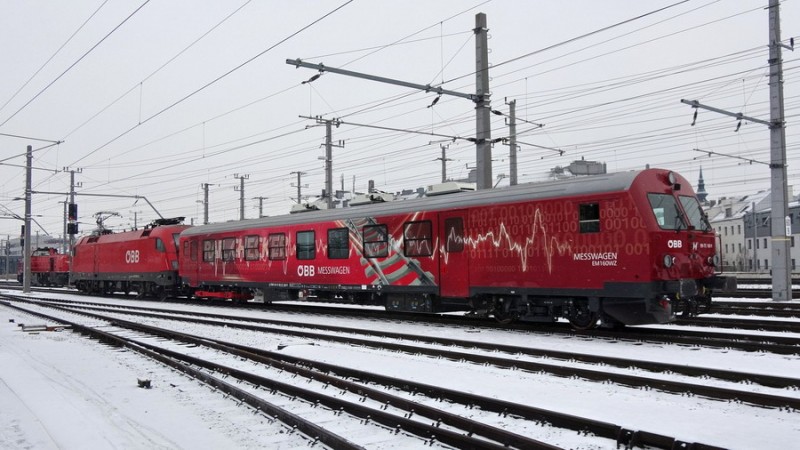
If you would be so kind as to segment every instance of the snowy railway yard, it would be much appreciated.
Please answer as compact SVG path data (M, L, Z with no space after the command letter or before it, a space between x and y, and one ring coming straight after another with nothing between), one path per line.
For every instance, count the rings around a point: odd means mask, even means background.
M681 325L633 327L623 331L575 334L564 327L537 326L502 328L481 323L466 326L395 318L364 318L263 309L244 309L89 297L70 294L36 293L33 301L15 300L15 292L0 291L10 297L0 299L0 403L0 448L442 448L791 448L800 436L800 364L800 334L792 331L768 331ZM771 317L711 314L702 318L749 320L792 330L800 321L794 313L784 311ZM61 329L58 322L43 315L75 324ZM757 300L719 299L749 305ZM90 328L106 335L88 335ZM160 362L146 355L155 351Z

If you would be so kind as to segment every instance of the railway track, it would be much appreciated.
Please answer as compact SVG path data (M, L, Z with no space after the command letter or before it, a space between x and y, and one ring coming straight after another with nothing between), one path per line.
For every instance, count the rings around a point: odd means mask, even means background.
M461 448L514 448L553 449L557 447L464 417L408 400L339 376L329 375L321 370L286 361L282 355L253 348L203 338L183 333L94 314L79 313L96 320L107 321L113 328L100 329L52 315L21 308L25 312L50 320L64 323L76 331L104 342L133 349L205 383L271 417L276 417L293 429L298 429L312 439L334 448L354 449L365 447L342 436L360 435L356 428L367 427L372 438L398 446L437 442ZM290 410L307 411L314 408L311 420ZM302 377L305 381L286 382L292 375ZM337 431L318 425L319 423L334 424ZM186 344L192 344L191 351L187 351ZM326 391L335 391L335 395L327 395ZM476 406L486 405L478 399ZM239 387L244 381L248 388ZM272 369L261 375L265 368ZM312 382L316 388L308 387Z
M679 319L677 325L691 325L710 328L706 330L687 330L680 326L658 327L631 327L621 330L608 330L598 329L578 333L565 323L543 324L528 324L520 323L505 325L501 329L524 332L545 333L577 337L587 336L612 340L621 339L670 345L686 345L700 347L723 348L784 354L800 354L800 336L786 336L766 335L762 333L726 332L719 329L738 328L747 331L756 331L770 328L774 331L787 331L780 322L764 325L758 320L745 320L718 318ZM498 329L498 325L493 319L458 315L435 315L389 312L377 309L367 309L359 307L339 307L314 304L290 304L270 304L269 311L298 314L304 316L354 318L381 321L391 320L400 322L425 323L438 326L473 327L489 330ZM142 316L149 313L171 313L170 309L159 307L142 307L103 303L84 300L58 300L52 300L55 304L141 311ZM206 319L230 317L234 312L242 312L242 308L246 309L263 310L263 305L250 303L231 308L225 303L217 308L225 314L197 312L186 313L199 323ZM238 315L237 320L262 324L304 326L281 320L271 320ZM332 326L315 325L311 327L331 331L346 332L352 328ZM193 302L177 301L179 305L197 305ZM796 328L796 324L789 322L789 328ZM385 334L379 331L376 335Z
M257 330L263 332L287 334L311 340L329 340L345 344L372 348L384 351L395 351L484 365L549 374L564 377L573 377L628 386L636 386L668 392L695 395L729 401L737 401L765 407L800 409L800 399L790 396L752 392L752 386L746 390L713 386L691 382L673 380L675 373L692 377L708 377L735 383L753 383L774 388L799 387L800 379L687 366L683 364L670 364L548 350L542 350L472 341L458 341L451 339L437 339L416 335L379 332L380 340L373 340L350 336L332 335L315 331L294 331L258 325L230 324L231 316L199 320L210 325ZM473 349L498 352L506 354L531 356L548 360L574 361L603 366L601 370L530 361L506 357L490 356L474 353ZM630 375L607 370L607 366L667 374L669 378L656 378ZM199 322L196 317L176 317L172 314L130 311L122 313L134 315L146 314L151 318ZM349 374L381 385L387 380L362 374ZM347 328L348 334L369 335L376 336L369 330L356 330ZM323 370L348 373L347 369L328 365ZM508 405L487 405L483 403L482 409L495 410L501 406L508 410ZM532 413L515 409L510 410L514 414L530 417ZM434 388L415 385L414 390L430 392ZM431 395L441 398L444 394L440 390ZM305 366L314 364L308 361L296 362ZM339 329L325 328L325 331L343 332ZM420 344L443 346L434 348L425 347ZM386 342L385 338L391 338L394 343ZM561 422L562 418L547 420ZM134 328L141 325L127 324ZM452 393L447 398L453 401ZM408 381L400 381L408 386Z
M333 365L289 358L279 352L271 352L198 336L182 335L179 340L197 345L209 345L230 347L259 357L281 359L282 371L293 365L312 368L323 373L334 373L342 377L356 378L371 385L378 384L398 389L403 386L417 395L425 394L440 401L454 402L512 417L521 417L529 421L542 421L571 429L590 430L596 435L628 445L635 442L660 448L690 448L683 445L693 445L697 448L710 448L697 444L685 444L673 438L643 431L629 430L619 426L590 419L583 419L525 406L467 395L463 392L449 391L440 387L417 384L404 379L393 379ZM644 387L651 389L685 393L769 407L799 407L791 397L780 399L776 396L770 399L771 393L759 399L754 396L746 397L747 391L740 390L726 394L719 389L704 390L695 386L688 390L681 388L676 391L677 383L667 387L659 380L643 382L641 377L619 377L613 374L609 375L607 367L591 375L592 370L582 369L575 370L551 369L547 372L564 377L576 377ZM498 357L469 356L478 342L465 342L465 351L459 352L451 349L439 351L419 350L431 344L425 341L420 345L403 344L408 348L383 345L379 343L365 343L363 338L358 338L362 340L348 341L350 345L366 346L370 344L381 351L399 351L481 365L490 364L500 367L539 373L548 371L540 364L529 364L512 358ZM794 386L798 384L798 380L763 377L755 377L745 374L724 374L720 372L710 375L708 371L698 368L698 373L734 380L747 380L752 383L776 386ZM158 334L163 339L175 339L175 333L116 318L104 317L118 326L141 333ZM566 353L545 355L547 359L559 357L583 361L585 357ZM592 364L607 364L629 365L631 361L619 360L615 362L608 358L596 360ZM329 337L306 334L302 339L331 339ZM652 367L646 370L670 370L678 368L663 365L659 367ZM499 348L500 352L519 352L521 348ZM229 316L224 326L228 328L234 327ZM401 340L415 339L420 340L421 336L407 336ZM454 341L439 345L454 346ZM56 305L46 305L50 308L64 308ZM61 310L76 312L74 307ZM525 448L547 448L543 447L529 447L527 442ZM189 319L197 323L197 318ZM102 316L95 316L96 321ZM218 329L224 325L217 324Z

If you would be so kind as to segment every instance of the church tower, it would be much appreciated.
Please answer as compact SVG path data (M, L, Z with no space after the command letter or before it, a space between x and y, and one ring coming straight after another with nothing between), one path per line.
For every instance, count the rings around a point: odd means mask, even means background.
M696 193L699 200L701 204L705 204L707 202L706 197L707 199L708 194L705 189L705 185L703 176L702 167L701 165Z

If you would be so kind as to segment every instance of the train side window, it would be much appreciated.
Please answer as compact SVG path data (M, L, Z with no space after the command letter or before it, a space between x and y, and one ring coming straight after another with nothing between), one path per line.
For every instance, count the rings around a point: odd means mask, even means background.
M349 257L349 232L348 228L327 229L328 239L328 246L327 248L328 258L333 259L345 259Z
M222 241L222 261L234 261L235 257L235 247L236 239L232 237L230 238L224 238Z
M284 233L275 233L268 236L268 251L270 260L286 260L286 241Z
M250 261L254 261L259 260L260 252L260 241L258 235L250 235L245 237L245 260Z
M419 222L408 222L404 224L404 252L406 256L430 256L432 253L432 226L431 221L421 221Z
M370 258L384 257L388 256L388 231L386 225L371 225L369 226L364 226L362 230L362 235L364 254L365 257Z
M214 262L216 257L215 252L215 240L203 240L203 262Z
M193 240L190 242L190 246L189 253L191 261L196 262L198 257L198 245L197 241Z
M464 249L464 235L463 218L459 217L447 218L444 223L446 244L445 247L447 252L453 253L456 252L462 252Z
M188 240L183 243L183 248L182 250L184 255L189 255L190 242Z
M590 203L586 204L579 204L579 227L580 233L593 233L600 232L600 222L599 203Z
M165 245L162 239L160 238L156 238L155 242L155 246L157 251L163 253L166 251Z
M315 258L315 252L316 248L315 243L315 233L312 229L308 231L301 231L296 233L296 254L298 260L310 260Z

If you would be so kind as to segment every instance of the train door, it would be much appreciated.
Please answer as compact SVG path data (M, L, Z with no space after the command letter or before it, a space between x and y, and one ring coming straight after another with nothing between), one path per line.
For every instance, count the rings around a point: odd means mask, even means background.
M469 296L469 251L467 243L465 225L466 209L457 211L449 211L441 214L439 222L439 237L440 255L439 262L440 284L440 297L458 297L465 298Z

